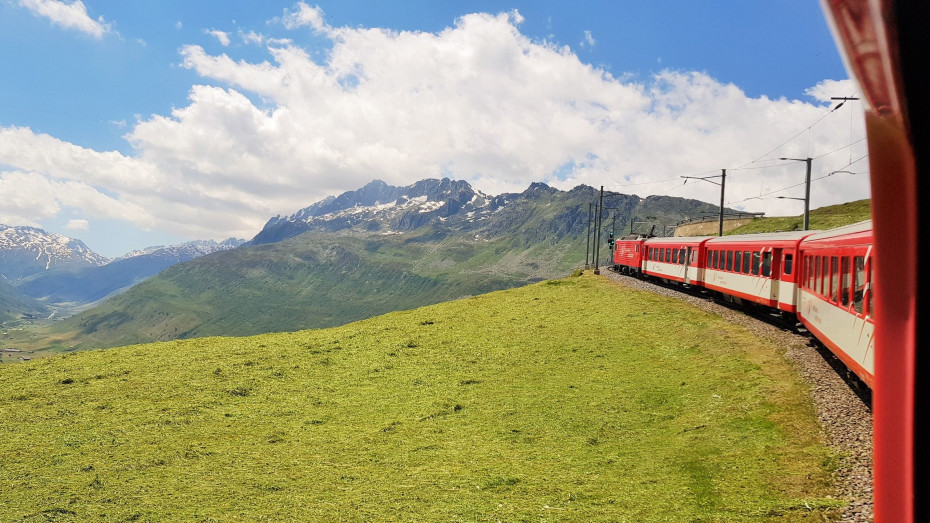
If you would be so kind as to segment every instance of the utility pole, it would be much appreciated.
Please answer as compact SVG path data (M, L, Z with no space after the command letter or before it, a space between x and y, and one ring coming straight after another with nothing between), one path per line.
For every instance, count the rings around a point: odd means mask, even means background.
M785 160L802 161L806 163L805 195L804 200L803 230L809 230L809 217L810 195L810 190L811 168L812 158L808 157L803 159L797 158L787 158L783 157L778 160ZM800 198L778 197L782 199L798 199Z
M705 181L721 186L719 213L719 225L718 236L723 236L724 208L725 183L726 175L726 169L721 169L721 175L715 175L702 177L682 176L682 178L689 179L696 179ZM722 178L719 183L711 180L711 178L716 178L718 177Z
M589 209L588 218L586 256L585 270L590 267L589 258L590 247L591 235L591 230L592 210L593 204L589 202Z
M596 245L594 265L595 267L593 271L595 275L600 275L599 264L599 259L600 235L601 223L603 212L603 205L604 189L602 185L600 188L600 193L598 210L595 221L596 225L595 238Z

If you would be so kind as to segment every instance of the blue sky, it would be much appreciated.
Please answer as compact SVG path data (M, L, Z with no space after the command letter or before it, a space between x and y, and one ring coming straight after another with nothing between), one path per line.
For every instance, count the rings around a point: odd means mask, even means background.
M313 3L232 1L162 2L0 0L0 193L7 204L0 212L0 224L38 226L81 239L103 255L116 256L132 249L193 239L253 236L270 216L291 213L328 195L356 188L376 177L397 185L443 175L467 180L486 193L520 190L535 180L566 188L583 183L641 195L666 194L717 202L714 185L672 181L678 177L741 167L728 178L728 205L775 214L800 214L799 203L774 196L797 196L794 181L803 181L803 166L777 161L778 156L816 157L812 207L869 197L860 106L853 102L834 112L829 97L855 95L818 4L808 1L760 2L393 2L347 1Z

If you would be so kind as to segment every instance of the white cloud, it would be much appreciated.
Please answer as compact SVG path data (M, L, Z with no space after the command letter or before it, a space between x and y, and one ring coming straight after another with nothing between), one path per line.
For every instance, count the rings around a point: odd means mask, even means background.
M244 32L240 28L239 35L243 42L249 44L261 45L264 40L264 36L253 31Z
M859 88L855 83L848 80L825 80L806 90L805 93L814 99L821 102L832 102L830 98L837 97L854 97L859 92Z
M102 16L95 20L88 15L85 4L80 0L76 0L69 3L57 0L19 0L20 5L31 11L35 15L47 18L54 24L67 29L75 29L88 34L96 38L100 38L106 33L111 32L111 25L104 20Z
M22 128L0 128L0 163L17 170L0 173L0 183L19 183L26 172L36 179L27 184L41 202L39 214L54 215L64 207L80 208L87 217L109 216L191 237L251 237L274 214L292 212L328 195L357 188L376 177L397 185L444 175L469 181L484 192L522 191L532 181L543 181L565 190L581 183L642 195L658 193L718 202L719 188L709 183L683 183L680 177L728 167L727 204L774 214L801 214L800 203L771 197L803 195L803 187L771 193L804 181L803 165L772 160L780 156L814 157L814 179L864 155L864 142L845 150L842 146L863 137L861 118L850 119L846 110L862 110L853 104L825 118L807 133L797 133L823 116L828 107L796 100L751 98L735 85L722 84L704 73L664 71L642 82L620 79L580 61L570 49L528 39L518 29L520 13L467 15L437 34L328 26L320 9L300 3L281 20L292 27L310 27L330 38L333 47L322 59L289 41L264 39L270 60L253 64L225 54L211 55L195 44L181 48L182 65L202 75L204 84L192 86L187 106L137 121L126 136L136 153L97 152ZM812 190L812 207L869 197L867 176L838 174L817 181ZM848 81L811 88L848 94L855 87ZM14 205L9 212L28 217L27 210ZM864 171L863 161L847 170Z
M207 30L205 28L204 33L210 35L214 37L219 41L222 46L227 47L230 45L230 38L228 33L220 30L213 29Z
M175 24L175 29L178 30L182 29L183 27L183 25L182 21L177 21Z
M282 22L287 29L295 29L301 27L308 26L312 28L315 32L322 33L328 32L329 28L324 21L324 14L322 9L317 6L310 7L305 2L298 2L293 10L285 9Z
M89 224L88 220L84 219L70 219L65 226L66 229L79 231L82 230L89 230Z
M596 41L593 37L591 30L584 30L584 38L581 43L581 47L593 47L596 45Z

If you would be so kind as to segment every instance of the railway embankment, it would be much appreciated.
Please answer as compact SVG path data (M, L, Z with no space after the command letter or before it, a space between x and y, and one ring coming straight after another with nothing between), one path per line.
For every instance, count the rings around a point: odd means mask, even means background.
M833 366L832 355L809 336L782 328L709 299L657 284L604 270L602 275L625 286L652 292L684 301L707 312L719 315L728 322L742 326L758 336L784 348L786 357L795 364L801 377L810 387L811 396L828 445L842 457L836 472L839 497L850 502L842 515L842 521L868 522L873 520L872 445L872 415L870 406L855 389Z

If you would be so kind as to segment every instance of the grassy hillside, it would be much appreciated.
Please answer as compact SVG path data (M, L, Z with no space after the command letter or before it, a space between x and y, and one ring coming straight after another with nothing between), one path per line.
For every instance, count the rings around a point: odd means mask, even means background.
M47 316L50 312L47 307L35 300L24 295L6 281L0 279L0 327L7 323L14 323L24 317Z
M591 275L547 282L374 318L336 328L242 338L209 338L73 353L0 368L0 521L119 521L398 520L728 521L835 517L839 502L828 498L831 455L822 445L809 397L779 350L741 329L670 298L630 290Z
M244 248L206 256L174 267L91 310L39 331L32 343L21 340L16 345L40 355L49 350L81 349L217 335L242 335L334 326L384 313L507 288L569 272L583 254L583 246L570 241L533 243L516 233L488 241L449 234L437 228L427 228L416 235L342 234L311 232L274 244Z
M813 230L826 230L871 219L871 203L869 199L860 200L811 210L809 228ZM803 230L803 214L798 216L780 217L765 217L754 220L750 223L729 231L725 235L798 230Z

